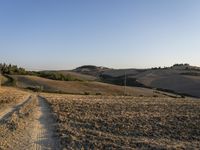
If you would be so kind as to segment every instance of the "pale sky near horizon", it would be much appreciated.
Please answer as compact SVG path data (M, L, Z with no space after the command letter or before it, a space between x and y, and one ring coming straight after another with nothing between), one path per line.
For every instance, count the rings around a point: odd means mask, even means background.
M192 65L200 66L200 0L104 0L13 0L0 0L0 62L13 63L31 70L52 69L71 69L83 65L95 65L116 68L145 68L161 66L170 66L175 63L188 63Z

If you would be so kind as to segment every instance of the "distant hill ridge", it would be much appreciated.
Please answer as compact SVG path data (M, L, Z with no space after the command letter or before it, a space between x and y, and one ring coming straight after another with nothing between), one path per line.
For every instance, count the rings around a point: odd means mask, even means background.
M81 74L85 74L97 77L103 82L105 82L118 85L124 85L125 76L126 74L126 82L127 86L147 87L161 89L171 91L178 93L200 97L200 67L194 66L192 66L188 64L174 64L173 66L169 67L158 67L146 69L113 69L105 67L101 67L89 65L82 66L75 69L73 71Z
M134 87L144 87L161 89L171 91L178 93L190 95L200 97L200 67L194 66L187 64L176 64L170 67L158 67L146 69L115 69L99 66L89 65L85 65L77 68L73 70L51 71L43 71L37 72L31 71L27 71L14 65L10 65L0 64L2 74L19 75L29 75L41 77L49 79L65 81L70 81L93 82L95 81L124 86L126 76L126 85ZM95 84L91 84L91 88Z
M76 72L80 73L94 76L98 76L102 73L108 70L110 70L110 68L100 66L88 65L83 65L85 66L81 66L73 70L75 72Z

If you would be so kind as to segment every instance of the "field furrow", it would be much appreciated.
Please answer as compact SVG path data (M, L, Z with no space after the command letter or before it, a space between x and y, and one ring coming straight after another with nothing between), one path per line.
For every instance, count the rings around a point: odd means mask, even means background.
M66 95L46 94L42 94L48 101L57 117L57 121L59 125L58 129L62 146L67 149L143 149L200 149L200 100L189 98L185 99L179 98L146 98L126 96L127 97L119 96L84 96Z

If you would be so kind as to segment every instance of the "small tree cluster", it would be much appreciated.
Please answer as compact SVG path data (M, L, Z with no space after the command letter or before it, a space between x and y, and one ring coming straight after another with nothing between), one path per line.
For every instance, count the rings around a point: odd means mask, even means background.
M174 64L173 67L180 66L191 66L189 64L185 63L186 64L180 63L182 64Z
M54 80L69 81L80 81L80 80L74 77L69 74L65 75L60 73L54 72L45 72L41 71L43 72L38 72L38 76Z
M16 65L12 65L10 64L8 65L4 63L2 64L0 64L0 70L2 74L11 74L9 75L19 74L24 75L29 73L23 68L19 67Z

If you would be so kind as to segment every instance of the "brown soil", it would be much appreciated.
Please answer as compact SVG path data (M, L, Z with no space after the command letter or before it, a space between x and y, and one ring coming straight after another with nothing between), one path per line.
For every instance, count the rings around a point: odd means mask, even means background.
M54 149L59 149L59 142L54 133L56 133L55 131L54 120L49 107L45 100L40 98L36 96L33 96L23 104L15 109L14 111L2 119L0 123L0 149L7 150L13 149L18 150L24 150L31 149L29 150Z
M146 98L111 96L80 96L68 95L44 94L42 95L51 103L53 110L57 116L57 120L59 124L58 132L60 133L61 145L67 149L143 149L200 149L200 103L199 99L165 98Z

